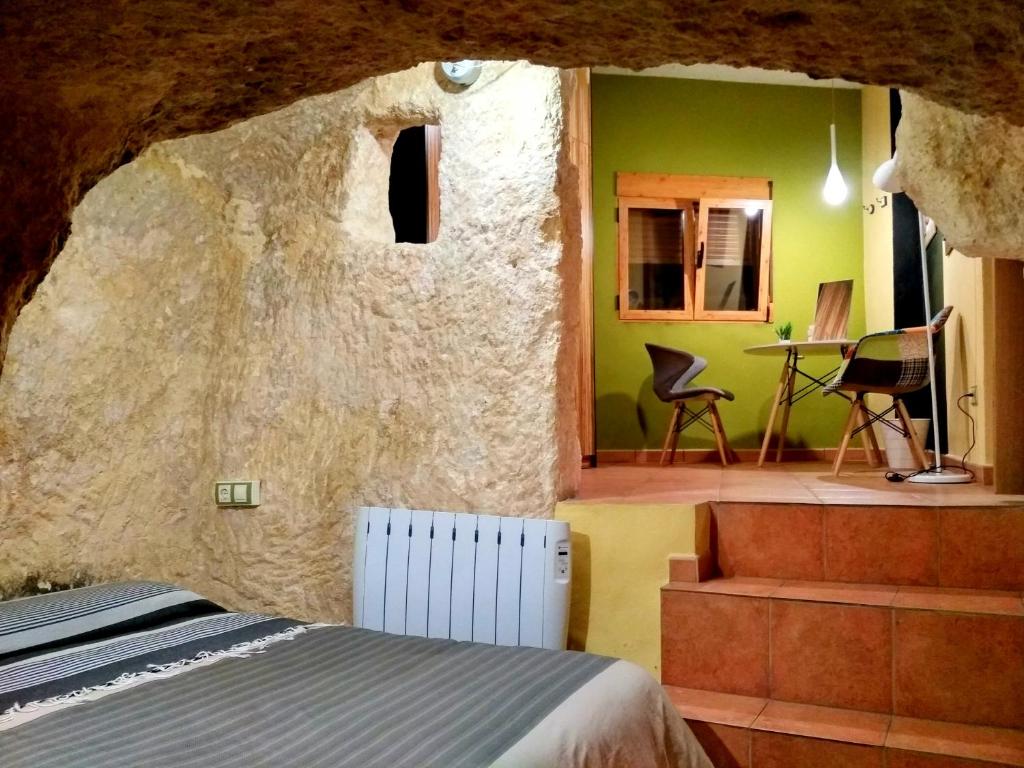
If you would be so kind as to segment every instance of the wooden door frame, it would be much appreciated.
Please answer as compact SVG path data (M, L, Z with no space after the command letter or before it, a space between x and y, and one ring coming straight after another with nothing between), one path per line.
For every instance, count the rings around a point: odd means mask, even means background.
M993 330L992 363L988 372L993 394L993 410L991 422L995 433L993 458L995 491L1002 494L1024 494L1024 379L1021 375L1024 367L1024 262L1019 260L995 259L991 289L992 324Z
M590 69L571 69L571 89L568 95L566 122L570 158L577 171L581 230L581 279L579 294L577 405L581 459L584 465L594 465L596 461L596 445L594 347L593 262L594 245L593 226L591 116L591 84Z

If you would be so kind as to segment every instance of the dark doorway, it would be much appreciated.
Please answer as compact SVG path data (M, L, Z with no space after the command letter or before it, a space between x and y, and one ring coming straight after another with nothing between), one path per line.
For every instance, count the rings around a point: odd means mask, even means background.
M918 214L917 206L904 194L892 195L893 215L893 248L894 316L896 328L921 326L926 324L923 289ZM944 307L943 276L943 238L938 232L926 249L929 275L929 296L933 315ZM944 446L948 448L946 417L945 358L943 336L939 335L934 342L939 425L933 425L928 440L928 448L934 448L934 436L937 430ZM904 397L911 417L932 419L930 387ZM895 132L901 116L901 105L897 90L890 92L890 104L892 144L895 148Z
M405 128L399 132L392 151L389 184L389 207L395 232L395 241L403 243L428 243L436 239L436 223L432 222L432 211L437 211L437 151L430 145L438 140L438 127L421 125Z

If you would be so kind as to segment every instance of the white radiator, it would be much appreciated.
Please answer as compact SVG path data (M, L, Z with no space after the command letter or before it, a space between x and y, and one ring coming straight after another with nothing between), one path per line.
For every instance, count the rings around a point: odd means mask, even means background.
M393 633L513 646L517 645L561 649L566 645L571 569L568 522L433 511L362 507L357 517L354 553L353 605L355 626Z

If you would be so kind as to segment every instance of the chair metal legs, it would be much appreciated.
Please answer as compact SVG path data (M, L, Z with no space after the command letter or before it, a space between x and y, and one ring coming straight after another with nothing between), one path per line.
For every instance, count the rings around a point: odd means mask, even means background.
M841 469L850 440L857 431L861 433L868 462L871 467L877 467L881 462L881 454L871 425L877 421L897 431L902 431L910 446L912 454L917 462L924 468L929 466L923 446L914 428L906 407L901 398L893 397L893 407L880 414L875 414L869 411L863 402L864 393L859 393L852 402L844 433L833 466L833 475L837 476ZM901 429L884 420L885 416L895 410L901 425Z
M881 453L866 406L862 405L860 409L861 435L863 445L869 466L872 468L876 468L881 465L882 461Z
M680 433L688 426L696 422L713 432L719 457L723 466L729 465L733 452L729 444L721 418L714 398L701 399L705 406L698 411L688 408L685 401L675 401L660 459L660 465L673 464ZM708 420L703 419L706 413Z

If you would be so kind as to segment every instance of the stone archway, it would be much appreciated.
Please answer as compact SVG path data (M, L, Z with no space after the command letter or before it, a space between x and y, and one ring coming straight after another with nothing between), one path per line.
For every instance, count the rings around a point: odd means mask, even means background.
M327 3L281 0L258 4L184 4L171 0L154 0L141 4L11 0L0 11L5 74L0 90L0 307L0 366L12 324L67 238L71 211L91 185L155 141L220 128L242 119L271 111L305 96L336 90L370 76L403 69L421 61L465 57L521 59L562 67L613 63L625 66L707 62L777 68L904 88L945 107L951 122L964 126L957 139L969 145L980 132L1013 141L1011 125L1024 125L1024 102L1018 94L1024 48L1024 8L1010 0L968 6L949 0L901 0L867 6L854 0L821 0L811 3L741 0L727 4L705 0L681 4L667 0L586 0L570 4L549 0L442 2L412 0L376 5L343 0ZM921 184L907 188L929 210ZM973 123L956 110L995 118ZM946 210L930 212L945 223Z

